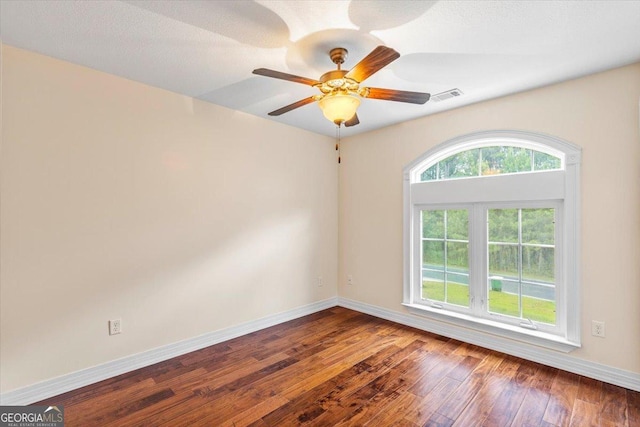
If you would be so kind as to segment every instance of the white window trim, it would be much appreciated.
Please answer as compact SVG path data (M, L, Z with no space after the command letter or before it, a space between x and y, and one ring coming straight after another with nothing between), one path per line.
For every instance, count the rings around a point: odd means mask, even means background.
M573 144L552 136L522 131L501 130L473 133L449 140L429 150L404 168L403 184L404 210L403 225L404 271L403 304L412 313L475 330L564 352L568 352L581 346L580 313L580 175L581 149ZM435 200L429 205L467 205L471 203L496 202L490 197L494 190L501 193L501 202L522 202L563 200L563 221L561 245L563 264L560 271L564 282L563 293L557 297L558 304L563 301L564 316L559 309L560 322L566 322L564 336L523 328L469 315L414 303L414 292L413 279L416 273L413 264L415 249L413 242L416 207L423 204L425 199ZM528 148L561 158L563 170L532 172L539 175L535 179L544 179L547 184L522 191L522 187L513 185L513 180L526 180L528 174L513 174L421 183L419 174L428 166L459 152L494 145L504 145ZM479 260L470 260L470 267ZM513 187L521 187L516 192ZM461 191L451 191L452 187Z

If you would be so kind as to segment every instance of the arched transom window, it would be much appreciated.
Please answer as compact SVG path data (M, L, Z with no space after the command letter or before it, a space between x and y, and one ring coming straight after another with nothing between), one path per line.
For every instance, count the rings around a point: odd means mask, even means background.
M444 159L436 161L430 166L420 173L420 181L446 180L450 179L520 173L526 173L538 171L557 170L562 169L562 159L555 155L527 148L507 145L498 145L469 149L453 154Z
M578 205L580 149L554 137L529 133L500 131L473 134L451 140L429 151L405 168L405 270L404 303L411 311L499 335L566 351L579 346L578 283Z

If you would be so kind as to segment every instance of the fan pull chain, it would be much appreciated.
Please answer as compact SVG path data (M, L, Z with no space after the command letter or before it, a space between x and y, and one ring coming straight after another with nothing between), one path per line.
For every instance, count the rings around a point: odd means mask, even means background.
M338 163L340 164L341 162L340 142L341 141L340 136L340 124L337 124L336 127L336 140L337 138L336 147L336 151L338 151Z

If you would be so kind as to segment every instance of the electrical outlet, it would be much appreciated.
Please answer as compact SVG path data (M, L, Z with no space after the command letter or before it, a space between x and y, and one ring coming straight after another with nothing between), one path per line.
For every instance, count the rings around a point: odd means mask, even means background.
M605 322L601 321L597 321L593 320L592 323L592 335L598 337L600 337L604 338L605 336Z
M323 287L323 281L322 276L318 276L317 279L317 286L319 287Z
M113 335L120 334L122 331L121 326L121 319L116 319L114 320L110 320L109 323L109 335Z
M353 276L352 275L348 275L347 278L347 284L351 286L354 284Z

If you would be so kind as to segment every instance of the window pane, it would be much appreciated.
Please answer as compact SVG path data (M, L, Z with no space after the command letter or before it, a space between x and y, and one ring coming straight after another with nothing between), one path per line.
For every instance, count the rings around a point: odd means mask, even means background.
M554 208L528 209L489 210L489 235L491 240L504 239L511 239L510 244L502 243L488 243L489 268L488 287L490 312L554 325L556 321L555 312L555 252L554 243L555 239Z
M453 304L469 307L468 254L468 243L455 242L447 241L447 270L446 278L447 284L447 302Z
M423 236L422 245L422 278L421 297L425 299L469 307L468 259L469 255L468 242L468 212L465 208L456 210L442 210L422 211Z
M432 268L438 270L444 270L444 241L423 241L423 268Z
M507 146L491 146L460 152L438 162L422 172L420 176L420 181L443 180L464 177L484 176L561 169L561 159L545 153L526 148Z
M443 269L440 269L436 266L431 266L423 268L423 281L429 281L440 282L444 283L445 274Z
M488 211L489 235L489 242L518 243L519 239L518 238L519 234L518 230L519 226L518 213L518 209L492 209Z
M522 300L523 312L523 318L554 325L556 321L555 286L546 286L535 284L523 283L523 296Z
M445 285L444 280L439 281L437 280L423 280L422 293L422 299L427 299L441 302L445 302Z
M446 301L447 303L467 307L469 306L469 289L468 285L464 285L459 283L447 281L447 289ZM452 276L448 275L449 280Z
M446 235L447 239L462 240L468 240L468 210L447 210L447 231Z
M561 165L561 160L558 158L548 154L536 151L534 151L534 170L538 171L539 170L551 170L560 169Z
M432 166L424 171L421 175L420 178L421 181L430 181L439 179L438 174L437 176L438 169L438 165L437 163Z
M529 244L546 244L553 245L555 238L555 222L554 218L555 210L551 208L547 209L522 209L522 243Z
M518 279L519 277L519 271L518 267L519 261L519 249L517 245L489 244L489 276L506 276Z
M455 242L447 241L447 266L450 270L455 267L461 268L465 271L462 272L468 273L468 243Z
M532 171L532 150L524 148L505 146L490 147L482 148L482 175L494 175L510 173L527 172Z
M445 289L444 272L445 268L444 247L444 241L423 241L423 260L422 273L423 279L422 294L422 298L444 302L445 300Z
M445 159L440 162L440 167L442 179L478 176L479 174L479 149L474 149L455 154Z
M461 269L451 268L448 269L446 274L448 283L453 283L467 286L468 284L469 278L467 270Z
M528 149L516 147L500 147L504 149L504 156L502 173L512 173L532 171L532 151Z
M555 300L555 284L547 282L537 281L528 281L523 283L523 294L528 297L553 301Z
M538 322L554 325L556 324L556 305L555 301L540 300L526 297L523 297L523 318Z
M430 211L424 210L426 211L422 211L422 216L423 238L444 238L444 210L434 210Z
M487 147L481 149L482 161L482 175L497 175L502 173L504 160L504 147Z
M509 316L520 317L520 303L519 299L520 285L517 281L506 280L502 277L490 277L489 283L488 302L490 312Z
M554 260L555 254L555 249L550 247L523 246L522 253L522 278L528 280L536 280L553 283L555 280L554 270L555 266Z

